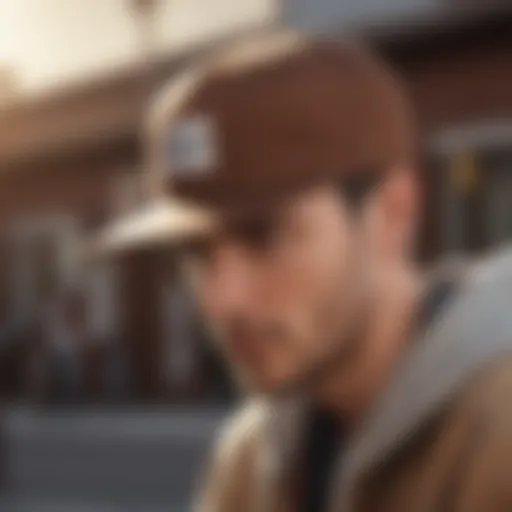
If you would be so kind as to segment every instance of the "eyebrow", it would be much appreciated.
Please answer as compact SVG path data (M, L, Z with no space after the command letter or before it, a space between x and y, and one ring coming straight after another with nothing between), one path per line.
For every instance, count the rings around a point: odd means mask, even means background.
M243 244L259 242L266 236L273 231L281 220L280 211L274 212L255 212L249 215L226 218L215 232L207 235L190 240L182 244L181 249L181 255L187 255L200 254L208 251L224 241L232 241Z
M261 211L259 212L255 212L245 216L235 217L230 219L226 219L222 232L229 237L242 237L252 232L254 233L272 230L278 224L282 217L282 211Z
M339 188L342 192L349 203L353 206L359 205L365 198L371 192L381 183L385 180L389 173L382 167L372 167L367 169L362 169L358 172L354 172L340 178L337 182Z

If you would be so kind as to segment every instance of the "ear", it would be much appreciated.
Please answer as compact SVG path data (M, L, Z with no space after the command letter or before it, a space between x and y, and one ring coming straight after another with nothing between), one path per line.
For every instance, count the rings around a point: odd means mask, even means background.
M382 185L379 195L379 207L381 218L380 224L383 231L383 240L385 250L388 256L404 258L409 253L412 244L418 209L419 193L417 174L407 167L398 167L391 170Z

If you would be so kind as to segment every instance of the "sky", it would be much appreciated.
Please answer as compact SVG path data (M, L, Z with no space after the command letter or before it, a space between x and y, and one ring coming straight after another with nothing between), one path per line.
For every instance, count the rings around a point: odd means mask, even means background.
M21 94L31 94L79 81L124 67L140 58L139 32L126 0L0 0L0 68L13 69ZM160 0L155 28L158 51L166 54L193 42L216 35L234 28L263 22L272 18L276 0Z

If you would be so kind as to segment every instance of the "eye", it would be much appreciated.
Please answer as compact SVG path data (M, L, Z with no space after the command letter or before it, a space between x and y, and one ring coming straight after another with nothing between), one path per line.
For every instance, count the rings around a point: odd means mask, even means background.
M260 218L247 219L243 223L233 228L233 235L240 243L253 250L264 251L272 248L276 241L277 229L275 221L269 218L260 217Z

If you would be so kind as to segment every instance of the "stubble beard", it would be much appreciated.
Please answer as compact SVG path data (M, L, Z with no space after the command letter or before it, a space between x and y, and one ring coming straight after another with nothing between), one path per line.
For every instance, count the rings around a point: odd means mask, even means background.
M374 305L372 299L368 295L367 270L364 264L364 254L359 250L353 250L346 274L345 281L341 278L338 290L333 295L332 300L331 321L332 327L329 332L321 335L323 339L311 340L310 343L322 343L329 348L298 375L285 382L277 384L256 385L244 374L243 370L230 363L231 372L239 386L246 394L262 396L273 399L299 395L306 396L312 395L334 376L344 373L349 373L356 364L365 349L365 336L369 319L372 315Z
M363 267L354 259L350 275L350 282L343 286L346 296L351 300L341 299L336 303L343 304L332 313L338 320L333 327L331 333L325 335L324 340L315 340L318 342L323 341L330 348L293 380L271 389L264 390L262 394L280 398L295 395L311 396L334 376L341 374L348 374L357 363L365 349L365 343L368 320L371 316L374 305L372 299L367 296L363 273Z

